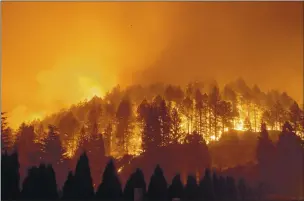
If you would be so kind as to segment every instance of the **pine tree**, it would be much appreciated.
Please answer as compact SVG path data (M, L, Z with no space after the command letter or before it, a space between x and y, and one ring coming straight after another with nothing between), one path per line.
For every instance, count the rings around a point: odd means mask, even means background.
M233 118L232 106L231 106L230 102L224 101L220 101L219 106L219 115L221 119L222 127L222 133L224 133L226 127L227 127L231 126L231 122Z
M275 178L281 178L279 179L285 182L279 182L276 180L277 187L281 194L291 196L297 196L295 197L303 196L302 179L303 172L302 163L304 152L303 146L303 142L300 137L295 134L291 125L287 122L285 122L277 143L277 149L275 167L277 174Z
M296 102L294 102L291 106L289 110L289 116L290 122L291 122L294 129L294 130L296 134L299 129L301 116L301 110Z
M183 100L182 107L182 111L185 116L186 116L187 120L187 131L189 135L192 131L193 112L194 106L193 108L194 103L193 105L193 100L188 96Z
M184 187L181 181L180 175L179 174L175 176L172 181L171 184L168 189L168 196L169 200L172 200L174 198L178 198L182 199L184 196Z
M2 152L4 152L6 151L10 153L12 151L13 145L13 132L11 128L9 127L8 126L7 117L5 112L1 112L1 146Z
M161 146L165 146L169 144L170 140L170 136L171 124L171 120L170 111L164 99L162 99L160 104L159 107L159 114L161 134Z
M105 169L103 175L102 181L96 193L96 198L100 200L117 200L121 198L122 194L121 184L118 177L116 169L112 160L110 160Z
M132 109L130 100L128 98L124 98L119 105L116 113L117 123L117 136L119 140L119 144L121 144L122 149L123 153L128 153L128 149L127 145L128 139L131 134L132 128Z
M45 143L44 149L45 157L44 156L45 161L55 166L60 164L62 161L62 157L64 153L64 150L62 146L59 134L56 127L52 125L49 125L48 130L49 128L48 135L48 136Z
M199 184L199 188L201 193L201 198L202 196L203 200L210 201L214 201L214 190L211 175L209 168L205 170L205 174L204 176L201 180Z
M218 130L219 124L219 112L220 106L219 108L220 102L220 98L219 89L216 87L214 87L210 95L209 96L209 106L212 113L212 115L209 114L209 120L210 128L214 129L213 130L212 134L213 133L217 138L219 129ZM209 129L209 132L211 132L211 129Z
M63 192L62 199L65 200L71 200L75 198L76 198L75 195L75 186L74 188L75 183L74 176L71 170L68 175L67 179L64 184L63 189L62 188Z
M188 200L197 200L199 196L199 190L195 177L191 176L188 176L187 183L185 187L185 192L184 190L185 196L185 198Z
M177 144L180 139L182 133L181 126L182 121L178 112L177 108L173 108L171 114L171 120L172 124L171 129L171 138L173 143L176 144Z
M86 199L88 200L93 199L94 195L94 191L91 174L89 163L89 160L85 152L80 156L80 157L76 166L74 179L75 183L75 200L76 198L80 200Z
M127 200L134 200L134 190L135 188L139 188L142 189L143 193L143 196L146 192L146 184L144 178L143 172L139 169L137 169L130 177L127 182L124 189L124 198Z
M165 177L164 177L162 169L157 165L152 176L151 175L150 183L148 187L148 198L151 200L159 200L159 201L168 199L167 198L167 183Z
M275 168L274 163L275 151L275 147L273 143L269 137L268 133L266 129L266 125L264 122L261 126L261 132L259 137L258 138L257 147L256 152L257 150L257 157L259 172L260 176L260 180L264 182L270 184L268 183L272 184L273 176L273 168Z

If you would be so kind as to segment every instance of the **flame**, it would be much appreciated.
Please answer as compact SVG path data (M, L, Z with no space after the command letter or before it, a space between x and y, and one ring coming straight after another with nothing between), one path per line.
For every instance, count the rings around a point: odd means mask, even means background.
M211 135L213 136L210 136L210 139L214 141L216 140L216 136L215 135Z
M224 133L229 131L230 128L239 131L245 131L249 129L248 124L253 131L258 132L260 131L260 127L262 120L263 108L254 104L242 101L241 97L238 95L237 107L238 117L231 120L232 126L222 129L222 124L220 117L216 126L221 129L217 129L215 134L213 122L209 122L214 118L212 111L208 110L205 117L204 122L208 126L211 123L212 127L206 126L203 129L204 141L208 144L215 141L219 141ZM134 128L127 138L127 154L131 155L135 157L141 155L143 151L142 146L142 128L140 123L134 121L132 127ZM182 144L187 136L189 128L190 132L195 130L195 121L197 121L195 114L193 113L192 123L190 123L186 115L182 110L180 105L178 105L174 102L172 102L171 108L176 108L181 119L181 136L178 143ZM102 96L103 92L96 82L85 77L79 77L79 82L81 87L80 91L84 92L84 98L88 99L97 96ZM70 159L74 157L78 148L79 148L80 134L78 133L74 135L72 139L65 139L62 143L66 151L64 154L64 158ZM120 147L115 141L117 140L114 134L111 138L111 148L109 151L111 156L115 158L121 158L126 153L121 153ZM44 115L41 113L33 113L29 118L33 120L38 120ZM43 134L38 136L35 140L36 143L41 142L46 138ZM276 130L281 130L280 125L276 124L273 128L267 127L267 130L273 129ZM133 105L133 114L136 114L137 105ZM115 133L116 126L113 123L113 133ZM123 166L118 169L118 173L120 173L124 167ZM25 111L26 111L26 108L19 107ZM192 111L196 111L194 107ZM86 135L90 135L88 132Z
M79 77L78 80L80 88L83 94L83 99L85 100L89 100L93 98L95 96L102 97L104 94L101 88L100 88L98 83L91 79L87 77Z
M74 134L73 139L68 140L68 142L66 144L65 148L66 152L64 153L64 157L68 159L70 159L74 157L78 148L79 148L79 135L75 136Z
M244 127L244 119L243 121L242 119L238 121L235 125L234 129L240 131L244 131L245 130Z
M122 169L123 171L124 166L121 166L118 170L118 171L116 172L121 173Z

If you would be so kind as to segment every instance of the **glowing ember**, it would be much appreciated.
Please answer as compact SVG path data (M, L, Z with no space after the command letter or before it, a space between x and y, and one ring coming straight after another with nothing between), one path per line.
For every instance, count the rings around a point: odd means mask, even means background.
M116 172L121 173L122 169L123 171L124 166L121 166L118 170L118 171Z
M215 135L211 135L213 136L210 136L210 139L214 141L216 140L216 136Z

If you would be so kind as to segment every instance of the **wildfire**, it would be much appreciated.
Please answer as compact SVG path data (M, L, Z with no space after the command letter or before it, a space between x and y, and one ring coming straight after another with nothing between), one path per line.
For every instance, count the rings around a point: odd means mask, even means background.
M184 108L183 104L178 104L173 101L170 104L169 110L176 109L180 120L179 125L180 128L178 136L178 143L183 144L187 136L195 132L202 136L207 144L220 140L223 134L231 129L239 131L245 131L249 130L255 132L259 132L262 121L262 116L264 112L264 108L258 105L245 100L239 95L237 95L237 99L234 106L237 108L237 115L232 114L234 111L226 113L215 113L216 110L206 103L200 113L197 111L195 99L193 99L192 108ZM138 105L134 104L132 107L133 115L131 118L131 131L126 135L127 146L123 153L117 135L117 125L115 124L115 120L111 120L113 123L111 127L111 135L108 139L104 139L108 146L105 145L108 154L115 158L121 158L125 154L131 155L135 157L141 155L143 151L142 146L142 122L137 122L136 119L137 109ZM63 156L67 159L70 159L74 157L80 145L80 130L76 134L71 137L65 136L62 142L63 148L66 150ZM101 96L102 92L99 87L95 87L95 83L88 79L82 77L79 81L83 88L89 89L85 95L88 99L94 96ZM43 143L47 137L46 132L37 127L36 131L37 135L34 142L37 143ZM281 125L277 123L271 126L267 125L267 130L281 130ZM32 116L35 120L41 116L37 114ZM85 127L87 127L86 120L81 120ZM89 138L90 133L86 132L85 136ZM118 173L122 171L123 167L119 167ZM40 125L41 121L36 121L36 125ZM103 132L103 128L101 125L99 132ZM226 120L224 114L228 114ZM109 105L112 103L107 100ZM296 133L301 136L302 133ZM99 122L100 126L103 122ZM175 141L172 138L171 141Z
M68 141L65 148L66 152L64 153L64 157L65 157L69 159L73 158L74 157L77 150L79 146L79 138L78 136L74 136L74 138Z
M240 131L244 131L244 120L239 120L235 125L234 129Z
M83 99L89 100L96 96L98 97L102 97L103 93L98 83L93 80L86 77L79 77L78 80L80 88L83 92L84 96L83 95Z
M135 156L137 156L141 154L142 152L142 146L141 148L142 143L141 134L140 130L138 126L136 126L134 130L133 136L132 134L129 140L130 147L129 145L128 150L128 154Z

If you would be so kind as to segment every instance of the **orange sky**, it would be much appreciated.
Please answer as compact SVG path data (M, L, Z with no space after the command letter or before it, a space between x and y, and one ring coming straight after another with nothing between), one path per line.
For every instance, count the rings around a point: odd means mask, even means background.
M142 2L124 3L114 2L110 3L100 2L91 3L75 2L2 2L2 110L9 112L10 124L15 127L24 120L49 113L96 94L101 96L115 84L147 83L161 81L176 83L183 83L192 79L216 78L221 84L241 76L251 84L258 83L263 90L277 89L286 91L299 102L303 102L303 2L253 2L224 3L214 2L170 2L162 3Z

